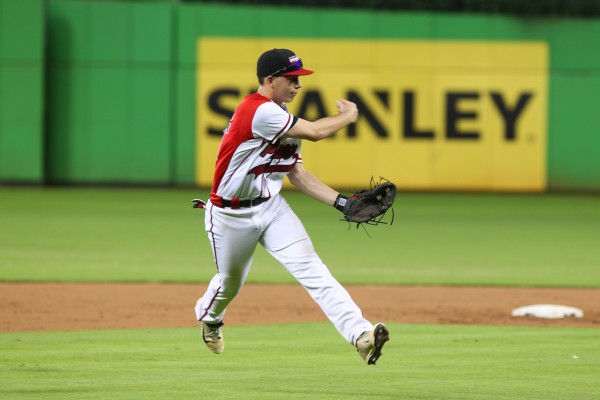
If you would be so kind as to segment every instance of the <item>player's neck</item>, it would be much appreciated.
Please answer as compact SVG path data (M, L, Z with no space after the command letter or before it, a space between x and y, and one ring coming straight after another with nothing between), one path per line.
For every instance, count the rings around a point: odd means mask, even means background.
M272 100L272 94L270 93L269 92L268 88L265 88L265 87L261 85L259 87L257 92L261 95L271 100Z

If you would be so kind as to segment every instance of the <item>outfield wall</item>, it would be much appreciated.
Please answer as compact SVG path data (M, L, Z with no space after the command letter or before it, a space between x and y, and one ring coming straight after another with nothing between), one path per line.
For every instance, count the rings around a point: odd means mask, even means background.
M545 148L542 156L531 156L543 162L543 185L520 186L515 190L600 190L600 166L596 154L600 148L600 114L596 110L600 89L600 19L542 19L501 16L302 9L207 4L203 5L154 2L114 2L71 0L47 0L47 17L41 0L26 0L32 16L15 15L13 1L0 0L0 155L0 182L115 183L192 185L202 183L204 157L200 160L203 113L211 112L197 85L202 74L198 42L202 39L255 39L250 50L245 46L243 63L253 63L248 54L285 43L286 38L305 47L305 63L326 63L327 56L356 70L368 57L363 54L338 54L333 50L311 55L311 40L316 48L325 48L323 43L358 41L379 44L417 42L433 48L451 42L493 49L500 43L527 43L546 47L546 66L538 67L535 79L545 81L545 87L536 86L523 115L535 104L538 109L525 130L516 124L516 137L523 138L521 159L527 160L527 140ZM436 187L433 159L444 159L447 146L431 143L420 161L407 166L373 164L369 161L389 147L383 142L373 145L362 143L366 166L374 172L403 169L406 175L385 174L403 182L420 174L425 178L410 188L426 189L511 190L510 186L477 185L459 180L484 166L497 152L480 153L476 147L464 150L472 153L463 159L481 159L475 164L460 168L461 150L448 148L455 153L450 160L452 185ZM484 106L467 96L456 110L462 121L455 121L459 133L485 132L497 116L490 95L495 90L486 71L495 70L494 57L472 57L485 68L478 72L477 99L488 99ZM398 116L376 106L389 86L362 71L349 79L370 80L369 86L357 89L376 120L397 126L404 122L389 122ZM504 72L500 90L506 109L516 107L520 94L529 91L528 54L522 54L520 71ZM433 94L413 121L420 130L440 131L444 105ZM377 124L363 118L353 133L377 140ZM327 100L340 84L317 80ZM362 163L357 157L340 154L334 163ZM318 172L331 170L316 151L311 164L318 158ZM414 100L428 98L421 93L438 90L423 83ZM397 94L389 100L395 110L408 98ZM331 176L327 183L352 187L352 182ZM44 32L47 38L45 83L42 77ZM460 92L470 94L469 82L461 77ZM435 53L431 61L441 65L448 58ZM17 30L25 24L32 25L25 37ZM352 136L346 132L337 139L342 144ZM28 75L17 80L4 78L11 74ZM314 109L306 108L306 116L316 115ZM521 166L510 173L519 178ZM390 54L390 59L402 59L402 55ZM41 124L44 106L47 124ZM230 78L233 84L240 80L237 75ZM490 173L477 177L485 182ZM31 47L26 56L17 53ZM428 111L437 117L428 121ZM386 67L393 72L394 62ZM249 69L248 82L254 79ZM468 114L480 115L479 121ZM509 152L513 143L505 143ZM402 143L393 144L403 150Z

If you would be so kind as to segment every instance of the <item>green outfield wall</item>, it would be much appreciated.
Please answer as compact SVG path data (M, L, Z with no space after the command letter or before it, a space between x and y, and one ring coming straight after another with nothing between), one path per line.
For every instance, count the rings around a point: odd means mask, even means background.
M410 13L271 7L133 1L35 0L0 0L0 181L43 182L73 184L104 183L190 185L196 184L197 75L198 63L197 44L199 38L255 38L269 48L269 37L311 40L434 41L525 41L546 43L548 48L546 187L551 190L600 190L600 163L597 155L600 148L600 114L597 110L600 98L600 19L521 18L512 16L414 12ZM346 60L350 66L361 55L349 54ZM44 108L47 122L42 124Z

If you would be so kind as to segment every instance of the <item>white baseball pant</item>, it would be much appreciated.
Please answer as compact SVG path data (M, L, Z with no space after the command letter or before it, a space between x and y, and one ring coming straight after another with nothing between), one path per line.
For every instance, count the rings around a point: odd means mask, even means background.
M364 318L361 311L349 294L333 276L317 255L304 227L283 197L278 194L268 201L254 207L235 209L217 207L208 202L206 209L205 224L217 268L217 273L210 282L206 292L198 301L195 308L197 319L209 323L217 323L223 320L227 307L241 289L249 272L257 242L259 243L285 267L309 293L338 331L349 343L354 344L361 334L372 329L372 324Z

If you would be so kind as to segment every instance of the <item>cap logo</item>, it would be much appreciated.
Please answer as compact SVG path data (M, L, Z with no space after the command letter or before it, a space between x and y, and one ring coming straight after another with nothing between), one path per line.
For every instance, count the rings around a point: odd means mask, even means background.
M257 76L262 77L270 76L275 77L280 75L295 76L308 75L314 72L310 70L303 69L302 59L298 57L295 53L287 49L274 49L264 52L259 58L257 64Z

